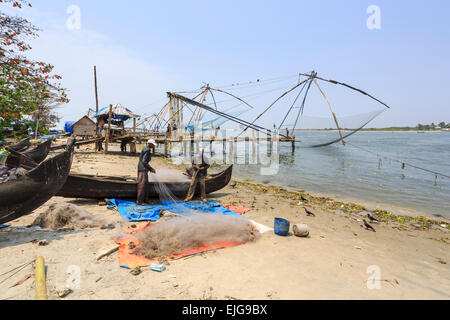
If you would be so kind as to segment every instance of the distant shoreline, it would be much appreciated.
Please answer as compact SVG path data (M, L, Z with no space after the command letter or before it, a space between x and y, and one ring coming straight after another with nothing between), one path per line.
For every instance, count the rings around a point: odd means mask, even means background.
M401 129L386 129L382 128L384 129L362 129L358 131L363 132L411 132L422 133L441 132L445 132L450 133L450 130L421 130L413 129L409 130ZM334 129L297 129L293 132L337 132L340 130ZM355 129L343 129L340 131L345 132L351 132L357 130Z

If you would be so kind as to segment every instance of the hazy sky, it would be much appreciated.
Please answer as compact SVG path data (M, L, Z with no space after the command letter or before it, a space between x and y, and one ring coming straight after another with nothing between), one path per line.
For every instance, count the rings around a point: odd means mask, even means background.
M314 1L142 1L85 0L55 1L34 0L32 9L5 9L9 12L24 15L43 30L40 37L33 42L32 55L36 58L53 64L57 73L63 76L62 84L69 89L70 103L58 110L64 121L77 120L95 105L92 67L97 64L101 107L114 103L122 103L141 115L158 111L165 104L166 91L179 91L198 88L206 81L213 86L285 76L316 70L321 76L342 81L364 89L393 107L373 122L371 126L412 125L450 120L450 1L382 1L378 0ZM357 104L338 90L331 89L331 101L346 114L362 113L373 110L373 105L358 98ZM65 24L69 16L67 9L72 4L81 9L81 30L69 30ZM370 15L366 11L370 5L377 5L381 11L381 30L368 30L366 23ZM282 112L278 110L269 114L262 124L269 125L277 120ZM258 111L263 110L270 101L256 101ZM250 120L259 112L253 111L245 115Z

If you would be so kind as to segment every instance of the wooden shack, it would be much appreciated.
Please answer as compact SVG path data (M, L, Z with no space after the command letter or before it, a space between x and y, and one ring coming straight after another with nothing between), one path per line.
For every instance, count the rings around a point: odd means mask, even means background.
M88 137L92 137L96 136L96 123L88 117L86 115L69 127L73 129L73 134L74 136L87 138Z

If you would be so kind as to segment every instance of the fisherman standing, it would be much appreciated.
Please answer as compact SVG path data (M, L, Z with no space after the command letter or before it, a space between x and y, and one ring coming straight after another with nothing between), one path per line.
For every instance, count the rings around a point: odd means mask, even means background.
M209 160L204 154L204 149L200 148L199 152L194 158L192 178L189 190L186 196L185 201L191 201L195 194L197 184L200 184L201 198L204 203L207 203L206 195L205 178L206 180L207 172L208 168L210 167Z
M156 143L153 139L147 140L147 146L141 152L139 159L138 167L137 188L137 205L147 205L148 199L147 200L148 178L148 171L152 172L152 173L156 174L156 171L148 164L151 159L151 154L150 149L155 147Z

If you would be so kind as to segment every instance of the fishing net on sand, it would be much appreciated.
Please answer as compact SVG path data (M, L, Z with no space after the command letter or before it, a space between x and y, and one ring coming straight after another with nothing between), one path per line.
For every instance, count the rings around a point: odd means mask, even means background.
M204 211L195 210L190 207L183 201L175 196L169 188L166 183L161 180L157 175L153 175L152 178L154 181L155 190L159 196L160 201L165 202L171 202L176 212L181 212L185 214L200 214ZM169 211L167 210L163 210L160 214L161 216L168 215ZM183 179L184 183L187 181Z
M32 226L38 226L45 229L57 230L65 228L66 229L77 229L94 228L105 224L104 220L98 217L93 216L90 212L78 206L67 203L57 203L49 206L47 210L41 213L32 224Z
M138 237L142 245L142 247L136 249L135 253L142 255L149 259L170 255L175 255L183 251L225 242L230 243L243 243L256 240L260 235L255 226L243 217L233 216L229 216L218 214L195 214L190 216L176 217L159 223L158 226L150 230L141 232Z
M168 218L160 222L152 229L141 232L138 237L142 247L137 248L134 253L145 256L148 259L163 257L170 255L176 255L186 250L223 243L244 243L249 241L253 241L259 237L259 233L255 226L245 218L240 216L216 214L190 208L183 202L179 201L173 194L164 182L163 183L157 175L153 175L151 179L155 181L155 188L159 196L161 201L171 201L176 207L176 212L182 212L183 215L176 214L170 215L168 211L162 213L163 218Z

